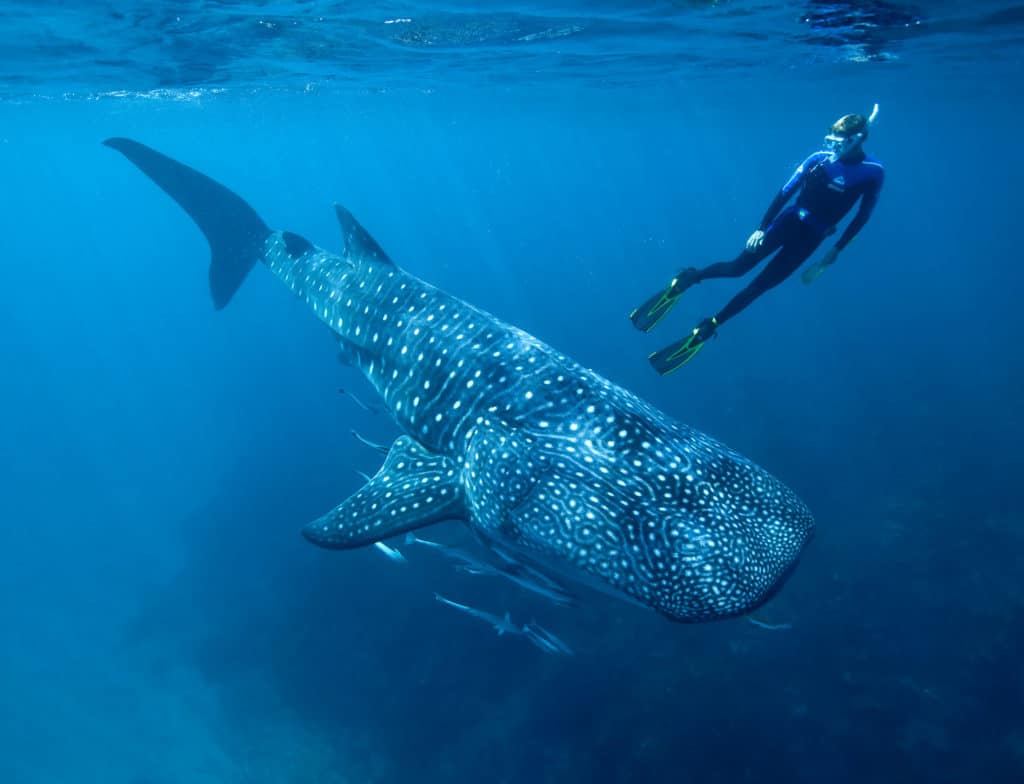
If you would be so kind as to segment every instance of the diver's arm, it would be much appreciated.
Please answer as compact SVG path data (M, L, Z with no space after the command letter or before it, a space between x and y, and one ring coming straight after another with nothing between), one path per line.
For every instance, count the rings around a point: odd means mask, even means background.
M864 226L870 217L877 203L884 177L881 173L870 189L866 191L862 197L858 211L854 218L843 233L835 246L836 252L842 251Z
M764 232L772 224L803 180L806 175L823 157L823 153L814 153L798 166L787 182L781 188L771 203L762 220L758 230Z
M874 205L874 201L869 202L868 197L864 196L861 201L860 207L855 217L847 227L835 245L835 251L842 251L864 226L869 218Z
M835 245L827 251L821 260L805 269L801 277L805 284L813 283L822 273L825 269L835 263L840 253L867 222L877 202L883 179L880 175L871 188L865 191L861 198L860 206L856 215Z
M764 241L766 231L774 221L790 198L792 192L787 192L784 187L776 196L764 216L758 228L751 234L746 243L746 250L751 253L755 252L760 248Z
M834 263L839 253L839 249L833 245L819 261L808 266L803 272L801 276L803 283L808 285L814 282L826 269Z
M759 231L765 232L779 214L791 197L791 193L788 193L784 190L780 190L770 205L763 218L758 228Z

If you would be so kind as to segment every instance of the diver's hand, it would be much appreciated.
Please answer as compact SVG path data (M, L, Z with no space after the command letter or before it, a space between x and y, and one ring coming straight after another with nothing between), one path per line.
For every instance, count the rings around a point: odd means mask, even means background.
M820 262L820 264L823 268L831 265L836 261L840 251L838 247L833 247L825 254Z
M839 253L839 248L834 247L825 254L821 260L805 269L801 277L804 284L812 284L822 273L826 268L835 262Z
M813 283L821 274L825 268L820 262L808 266L803 272L801 276L802 282L806 285Z
M765 237L765 232L759 229L750 235L746 244L746 250L750 252L754 251L762 245Z

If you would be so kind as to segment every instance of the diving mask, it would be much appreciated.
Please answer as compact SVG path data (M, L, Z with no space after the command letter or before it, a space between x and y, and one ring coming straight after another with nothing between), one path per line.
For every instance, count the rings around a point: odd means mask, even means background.
M835 122L824 141L824 150L830 154L832 160L840 159L847 155L862 144L867 137L869 129L877 117L879 109L878 104L875 104L869 117L865 118L861 115L846 115Z

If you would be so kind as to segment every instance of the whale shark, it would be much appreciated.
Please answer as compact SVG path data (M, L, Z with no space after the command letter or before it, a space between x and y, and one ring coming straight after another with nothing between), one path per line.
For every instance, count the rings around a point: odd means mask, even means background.
M364 374L403 433L390 446L379 470L354 494L301 530L310 543L329 549L358 548L445 520L463 520L485 545L534 569L629 600L679 622L702 622L748 614L773 596L795 567L815 528L811 512L794 492L760 466L711 437L685 425L531 335L431 285L400 268L346 208L334 205L342 236L342 252L329 252L294 232L271 229L247 202L216 180L137 141L113 137L103 143L121 153L189 214L210 244L209 286L215 309L225 308L254 266L261 262L332 331L345 357Z

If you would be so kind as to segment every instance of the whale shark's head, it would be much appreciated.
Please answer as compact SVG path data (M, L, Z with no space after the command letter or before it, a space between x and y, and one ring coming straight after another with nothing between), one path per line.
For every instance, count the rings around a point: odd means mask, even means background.
M631 485L620 489L633 500L621 525L627 536L626 547L635 573L647 576L647 584L634 586L641 599L675 620L694 622L748 613L774 595L792 572L802 550L813 534L814 522L809 510L791 490L753 463L703 435L684 427L682 437L640 443L631 458L637 471Z
M474 522L489 535L525 550L530 556L572 565L580 581L635 600L681 622L696 622L745 614L766 601L785 580L812 534L814 522L807 508L793 492L755 464L706 436L678 423L651 420L640 410L599 413L595 408L584 434L563 423L559 434L543 435L549 428L540 427L534 434L482 427L471 440L466 461L467 491L474 510Z
M777 504L749 506L742 510L729 506L728 492L712 479L694 483L693 492L708 504L694 509L682 504L675 508L657 507L639 510L626 528L633 533L630 545L635 556L645 557L651 577L651 604L673 619L693 622L738 615L752 611L773 596L792 572L804 546L810 538L814 523L806 510L793 505L780 493ZM661 535L651 536L656 529Z

